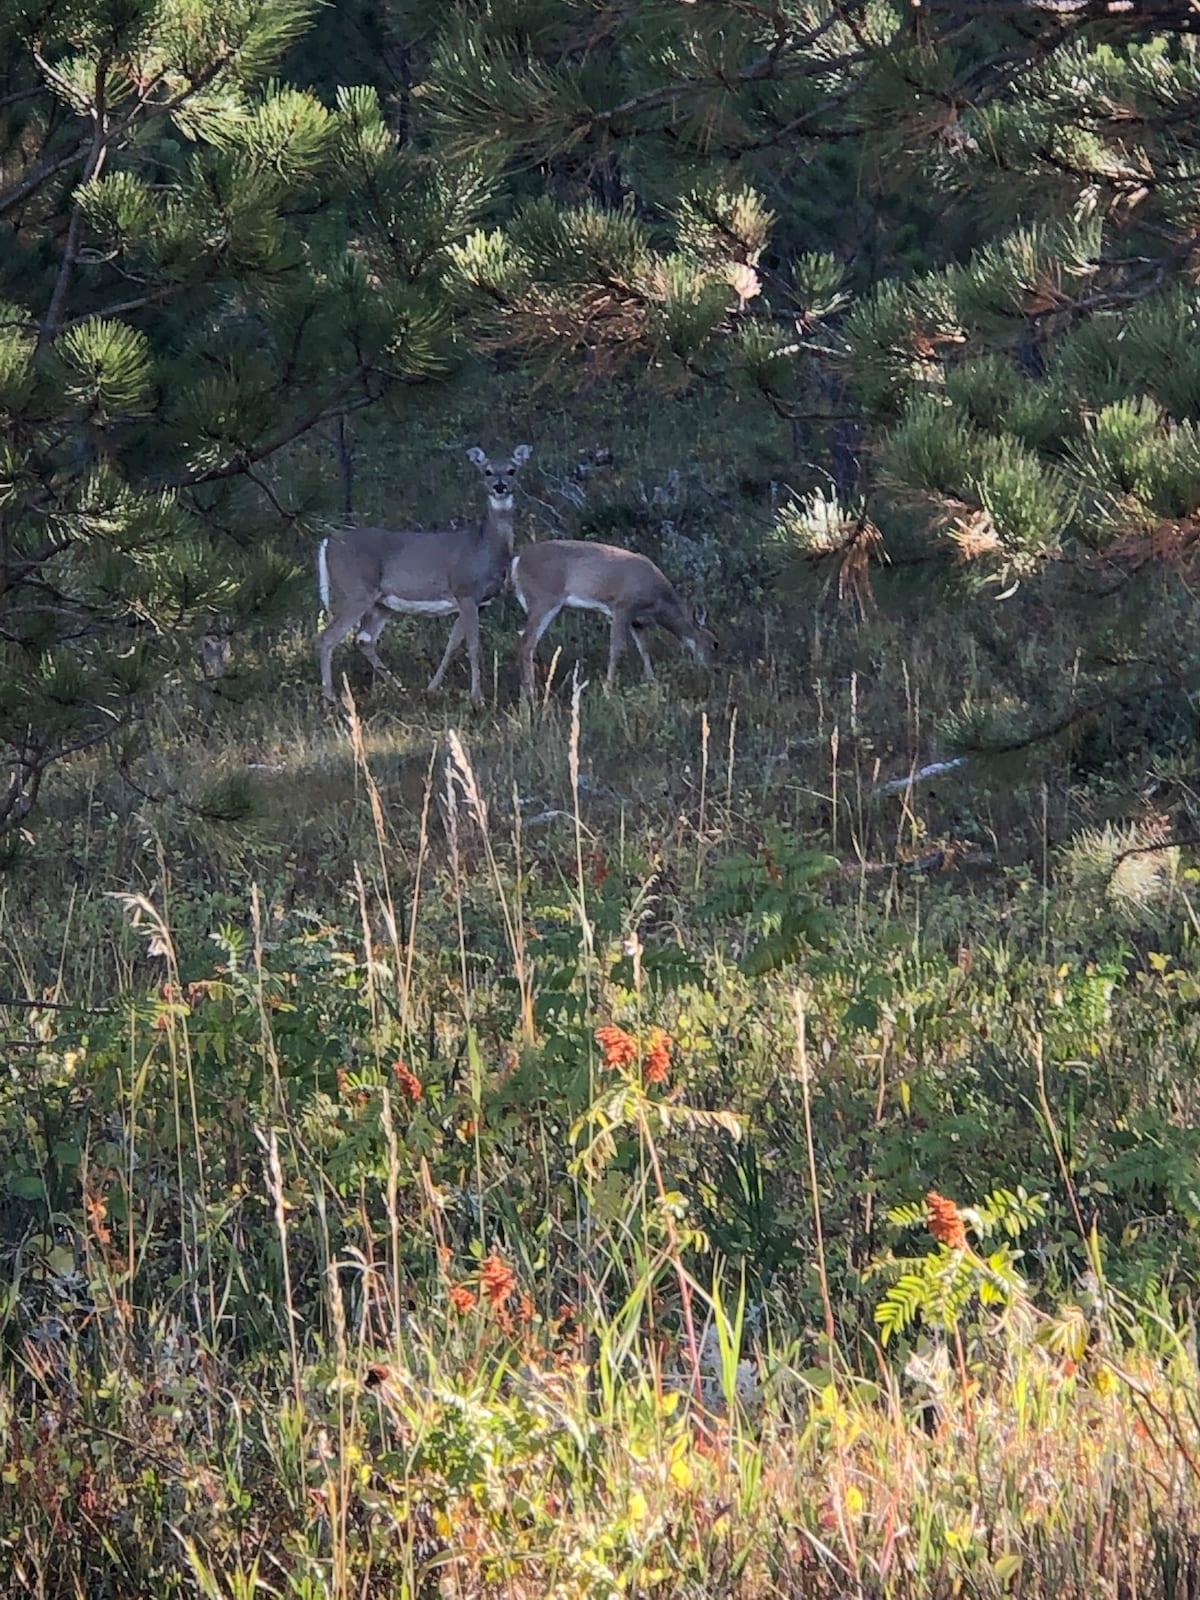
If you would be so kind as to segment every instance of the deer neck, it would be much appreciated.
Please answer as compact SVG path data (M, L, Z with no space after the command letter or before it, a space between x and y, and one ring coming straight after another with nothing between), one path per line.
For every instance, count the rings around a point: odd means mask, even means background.
M487 508L482 527L484 542L500 549L507 556L512 556L514 544L513 497L495 498L489 496Z

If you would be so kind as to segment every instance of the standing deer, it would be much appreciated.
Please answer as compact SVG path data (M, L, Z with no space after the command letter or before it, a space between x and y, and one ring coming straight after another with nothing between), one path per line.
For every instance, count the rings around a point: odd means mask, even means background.
M362 527L343 531L324 539L318 550L318 575L322 601L330 619L317 640L323 693L326 701L333 701L332 658L334 649L352 630L372 667L387 675L374 646L387 621L397 612L456 615L444 656L428 687L432 691L440 688L451 660L465 640L470 664L472 704L481 706L479 609L492 601L505 587L513 554L513 490L518 473L531 454L531 446L522 443L505 462L493 463L478 446L466 452L481 475L487 492L487 509L479 527L434 531Z
M619 547L582 541L547 541L526 546L512 561L512 584L528 619L519 641L522 688L532 693L534 681L534 652L544 632L563 607L601 611L610 618L610 645L606 685L613 688L618 663L631 635L641 658L644 680L651 681L654 674L642 631L654 623L666 629L710 668L715 665L719 649L716 637L706 626L706 612L699 606L690 612L669 580L648 557Z

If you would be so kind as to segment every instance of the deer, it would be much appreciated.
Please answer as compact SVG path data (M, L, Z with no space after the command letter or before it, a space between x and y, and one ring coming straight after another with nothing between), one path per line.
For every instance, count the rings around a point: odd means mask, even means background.
M710 669L716 666L720 645L708 627L704 607L688 608L666 576L647 556L619 547L585 541L551 540L525 546L511 561L511 584L528 618L519 645L522 688L531 695L534 687L534 652L545 631L564 607L599 611L610 618L610 642L606 687L612 691L620 659L631 636L641 658L644 681L653 681L654 672L642 632L654 623L668 631Z
M374 670L389 676L374 647L382 629L395 613L456 615L442 660L427 689L438 690L456 653L465 641L470 665L472 705L481 706L479 611L500 594L508 582L513 550L513 498L516 479L533 448L522 443L507 460L492 461L481 448L471 447L466 455L482 476L487 495L487 509L479 526L430 531L364 527L343 530L321 541L317 561L320 592L329 620L317 639L322 686L325 701L333 702L332 651L352 632Z

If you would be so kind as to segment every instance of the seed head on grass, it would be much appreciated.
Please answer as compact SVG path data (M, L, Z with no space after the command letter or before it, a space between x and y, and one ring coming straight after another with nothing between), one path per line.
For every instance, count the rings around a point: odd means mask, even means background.
M963 1250L967 1248L965 1226L955 1203L934 1191L926 1194L928 1228L935 1240L953 1250Z

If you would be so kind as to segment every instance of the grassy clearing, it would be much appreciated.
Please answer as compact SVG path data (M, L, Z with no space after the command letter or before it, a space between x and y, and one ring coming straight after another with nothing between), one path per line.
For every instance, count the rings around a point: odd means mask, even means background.
M672 400L599 436L585 396L570 414L541 411L528 517L540 530L629 538L723 604L732 665L714 682L660 646L661 682L602 695L603 631L578 618L555 625L561 660L540 708L517 706L511 632L488 620L497 658L486 712L467 713L464 676L436 703L419 690L442 649L441 625L397 625L384 640L407 691L374 685L343 655L356 695L349 722L324 713L305 629L237 659L232 677L165 696L126 783L87 761L63 771L0 893L0 954L4 1007L0 1571L5 1592L41 1595L565 1596L1180 1596L1194 1593L1200 1450L1190 1295L1196 1274L1197 980L1192 878L1167 851L1115 861L1162 797L1086 775L1069 748L1011 775L971 766L929 785L879 790L938 754L935 717L1034 686L1072 658L1071 617L1023 596L1004 613L889 603L858 627L819 592L802 607L767 606L759 533L784 445ZM360 486L370 515L400 498L427 522L449 514L466 474L429 474L434 439L476 440L450 413L371 450ZM553 492L592 435L616 456L576 506ZM302 498L329 466L313 456L288 481ZM499 443L525 431L497 405ZM928 1214L930 1190L958 1203Z

